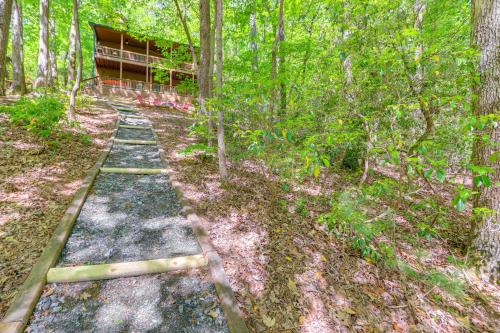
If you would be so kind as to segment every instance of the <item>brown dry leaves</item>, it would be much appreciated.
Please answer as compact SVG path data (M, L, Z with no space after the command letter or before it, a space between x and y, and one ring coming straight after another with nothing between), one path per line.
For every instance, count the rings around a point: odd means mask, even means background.
M35 137L24 130L11 125L3 114L0 115L0 318L5 312L17 291L46 245L87 171L95 162L103 145L111 134L116 116L101 103L95 106L99 112L77 116L82 126L78 131L91 135L94 143L86 144L74 138L63 142L53 138L48 140L57 142L57 149L52 149L46 140Z
M426 287L408 283L403 276L383 267L367 262L328 235L314 218L315 214L327 211L329 198L325 193L346 185L338 182L324 182L329 188L310 190L318 187L316 182L300 184L300 190L284 193L278 179L263 172L264 168L257 162L246 161L231 165L229 182L221 184L218 175L216 161L175 154L194 140L187 136L186 128L191 122L187 116L179 112L154 109L148 109L147 113L153 122L176 177L187 190L185 194L200 215L214 245L224 261L224 266L250 329L255 332L405 332L418 330L437 331L463 331L465 325L457 319L473 312L474 305L456 315L456 309L443 304L430 302ZM298 197L307 202L309 215L303 216L290 209ZM493 331L497 320L489 314L484 316L482 331Z

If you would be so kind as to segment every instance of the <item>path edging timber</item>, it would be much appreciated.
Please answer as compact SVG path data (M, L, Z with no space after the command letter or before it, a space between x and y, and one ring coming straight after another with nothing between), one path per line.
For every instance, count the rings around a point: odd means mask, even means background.
M201 247L203 252L207 257L211 276L223 310L228 328L231 333L249 333L236 299L225 272L222 264L222 260L213 246L209 238L207 230L199 223L200 219L194 210L189 204L189 201L185 198L183 188L181 183L177 181L174 171L169 167L167 167L166 172L182 208L182 213L191 225ZM154 137L157 142L161 160L167 165L167 157L151 121L152 130Z
M98 174L112 147L118 129L119 121L119 117L117 117L114 130L105 148L101 153L94 166L89 170L80 187L74 195L72 201L50 239L44 250L31 270L29 275L19 289L15 298L2 319L0 328L6 327L8 333L22 333L31 316L33 310L46 283L47 273L49 269L55 265L65 244L71 233L74 224ZM117 110L107 103L115 111Z
M169 272L174 271L202 267L208 265L208 258L202 254L195 255L137 261L123 262L104 264L89 265L51 268L48 272L47 277L47 283L62 282L80 282L128 277Z

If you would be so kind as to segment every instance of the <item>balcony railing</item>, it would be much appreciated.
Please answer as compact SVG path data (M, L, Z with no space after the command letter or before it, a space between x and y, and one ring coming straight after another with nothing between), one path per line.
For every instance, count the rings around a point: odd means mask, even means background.
M175 86L171 86L157 83L147 83L143 81L134 80L126 79L122 79L111 77L94 77L92 84L95 86L105 86L115 88L125 89L137 91L144 91L158 93L174 93L180 95L189 95L189 94L178 92Z
M153 56L135 52L124 50L98 45L96 48L96 55L100 55L113 58L122 59L127 61L136 62L147 64L159 64L166 59L161 57ZM193 64L187 63L180 63L176 65L180 69L188 71L193 71L194 67ZM121 57L119 56L121 51Z

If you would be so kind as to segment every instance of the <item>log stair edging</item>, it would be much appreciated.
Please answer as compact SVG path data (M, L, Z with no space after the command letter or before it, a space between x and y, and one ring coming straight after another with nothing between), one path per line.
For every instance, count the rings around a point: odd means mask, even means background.
M28 322L41 294L44 287L47 282L47 273L57 262L62 251L71 233L74 224L100 170L111 150L118 130L119 121L117 116L114 129L105 149L101 153L95 165L89 170L80 187L74 195L73 199L49 241L44 250L31 270L29 275L19 289L16 296L2 319L0 323L0 332L19 333L23 332Z
M119 139L115 138L114 141L116 143L124 144L141 145L155 145L156 143L156 141L148 140L141 140L123 139Z
M87 265L82 266L62 267L51 268L47 274L47 283L72 282L80 282L111 279L136 276L148 274L154 274L186 269L199 268L207 265L208 261L207 257L201 253L196 255L139 261L123 262L107 264Z
M223 267L222 260L215 249L210 240L208 232L200 222L200 218L189 204L189 202L184 195L184 189L181 183L177 181L175 173L171 168L166 168L166 172L182 208L181 212L190 224L195 234L202 249L203 254L207 257L211 277L213 282L222 308L225 316L227 325L230 333L250 333L247 327L235 296ZM168 166L165 152L163 148L156 132L153 127L153 134L157 142L160 156L163 163Z
M106 173L128 174L140 174L144 175L159 174L165 174L167 173L166 169L158 168L129 168L109 167L101 167L99 172Z
M150 130L151 128L152 127L144 126L127 125L119 125L119 128L132 129L146 130Z

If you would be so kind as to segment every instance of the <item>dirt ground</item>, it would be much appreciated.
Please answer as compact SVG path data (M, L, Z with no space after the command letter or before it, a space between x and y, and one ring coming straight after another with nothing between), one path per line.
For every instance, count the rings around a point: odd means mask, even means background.
M75 192L79 187L88 170L93 166L111 134L116 120L116 114L102 102L97 103L86 111L79 112L77 116L80 126L76 128L66 129L75 133L88 135L84 140L81 135L67 136L55 135L45 139L37 137L23 129L10 124L5 114L0 114L0 318L3 316L13 298L47 243L67 208Z
M425 207L415 210L410 204L388 200L383 204L392 209L393 232L387 235L394 246L394 255L405 265L397 268L384 263L365 260L347 244L326 231L317 221L318 216L328 211L332 193L350 187L348 178L325 173L319 181L305 181L299 184L290 184L290 190L259 161L241 160L230 165L228 182L221 182L217 170L217 160L203 155L185 155L180 151L197 140L188 135L187 127L193 121L186 113L152 108L143 110L151 121L168 156L169 164L188 191L186 195L199 215L224 263L224 267L250 330L257 332L496 332L500 326L500 288L496 285L479 280L473 270L461 264L466 258L461 245L465 226L462 216L451 216L454 229L430 238L416 237L418 220L430 216ZM110 134L114 118L110 111L96 108L100 112L80 114L81 131L89 133L94 140L90 146L77 141L63 145L56 142L49 145L8 124L5 118L0 119L0 200L0 316L6 309L13 296L41 252L88 168L92 166Z
M455 232L447 239L437 237L431 238L405 237L417 234L418 229L407 217L408 205L387 201L387 205L394 211L392 241L395 246L395 256L406 265L398 270L381 262L375 263L362 259L359 254L327 232L317 221L317 215L327 212L332 192L349 186L348 182L332 175L325 175L320 182L312 181L292 185L292 191L285 191L282 183L257 161L243 160L232 164L229 169L230 179L222 184L217 171L217 160L201 155L195 156L182 154L180 150L197 141L188 135L187 126L193 122L186 113L149 108L144 111L150 119L168 156L170 167L177 173L177 177L189 191L185 193L201 217L213 243L223 259L225 269L250 329L254 332L494 332L500 327L500 289L495 285L479 280L471 269L450 264L450 258L458 262L464 259L456 240L460 238L462 218L457 216ZM297 209L298 198L306 202L306 209ZM416 219L429 214L424 211Z

